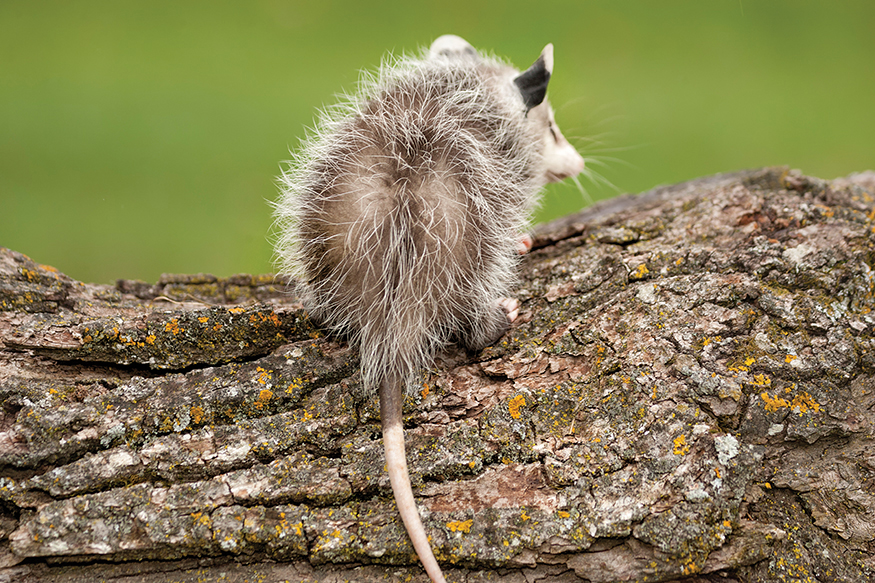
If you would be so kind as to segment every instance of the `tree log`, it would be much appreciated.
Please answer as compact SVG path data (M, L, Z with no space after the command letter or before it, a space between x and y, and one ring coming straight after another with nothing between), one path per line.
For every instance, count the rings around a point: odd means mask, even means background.
M435 552L450 581L872 581L875 571L875 172L829 181L773 168L711 177L610 200L535 230L535 250L523 259L517 296L523 304L521 318L500 342L475 355L450 346L424 375L421 391L407 399L405 417L412 482ZM385 472L375 395L361 395L356 351L310 324L289 282L270 276L164 276L155 284L121 280L114 286L83 284L14 251L0 250L0 582L426 581L395 510Z

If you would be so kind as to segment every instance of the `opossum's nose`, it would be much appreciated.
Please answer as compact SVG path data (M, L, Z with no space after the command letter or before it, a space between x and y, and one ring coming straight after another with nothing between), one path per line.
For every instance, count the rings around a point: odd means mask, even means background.
M576 175L580 173L584 170L585 166L585 159L579 154L577 154L577 159L575 165L575 169L572 176Z
M552 161L553 163L547 168L546 175L547 182L557 182L577 175L583 171L585 167L585 162L583 157L575 150L569 146L560 150Z

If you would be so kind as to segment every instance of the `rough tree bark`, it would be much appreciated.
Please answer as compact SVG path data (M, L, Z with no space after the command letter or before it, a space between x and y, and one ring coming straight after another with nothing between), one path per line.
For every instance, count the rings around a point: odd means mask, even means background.
M500 343L474 356L452 348L439 359L406 409L409 462L424 521L450 581L868 581L875 569L875 173L829 182L774 168L719 176L614 199L538 230L516 294L523 303L522 319ZM79 283L14 251L2 250L0 265L0 582L425 581L395 511L384 471L376 399L359 396L356 353L312 327L284 282L267 277L166 276L155 285L122 280L114 287Z

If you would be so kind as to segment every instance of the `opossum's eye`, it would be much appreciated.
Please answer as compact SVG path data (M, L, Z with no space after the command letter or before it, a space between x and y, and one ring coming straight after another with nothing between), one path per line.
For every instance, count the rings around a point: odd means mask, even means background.
M552 120L548 120L548 128L552 137L554 141L558 143L558 138L556 132L554 128L554 124Z

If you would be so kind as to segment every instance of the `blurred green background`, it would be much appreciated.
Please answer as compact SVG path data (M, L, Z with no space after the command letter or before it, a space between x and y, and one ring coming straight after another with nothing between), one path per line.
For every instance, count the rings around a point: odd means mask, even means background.
M270 201L277 195L275 178L319 106L332 102L337 91L354 88L359 69L376 67L385 51L412 51L451 31L526 68L547 42L554 42L556 63L550 94L561 127L608 183L581 181L591 197L598 199L719 172L783 163L827 179L875 166L875 1L636 0L378 2L216 1L1 1L0 6L0 243L84 281L108 283L118 278L156 279L162 272L259 273L271 271ZM587 201L574 185L551 186L538 218L543 221L581 208Z

